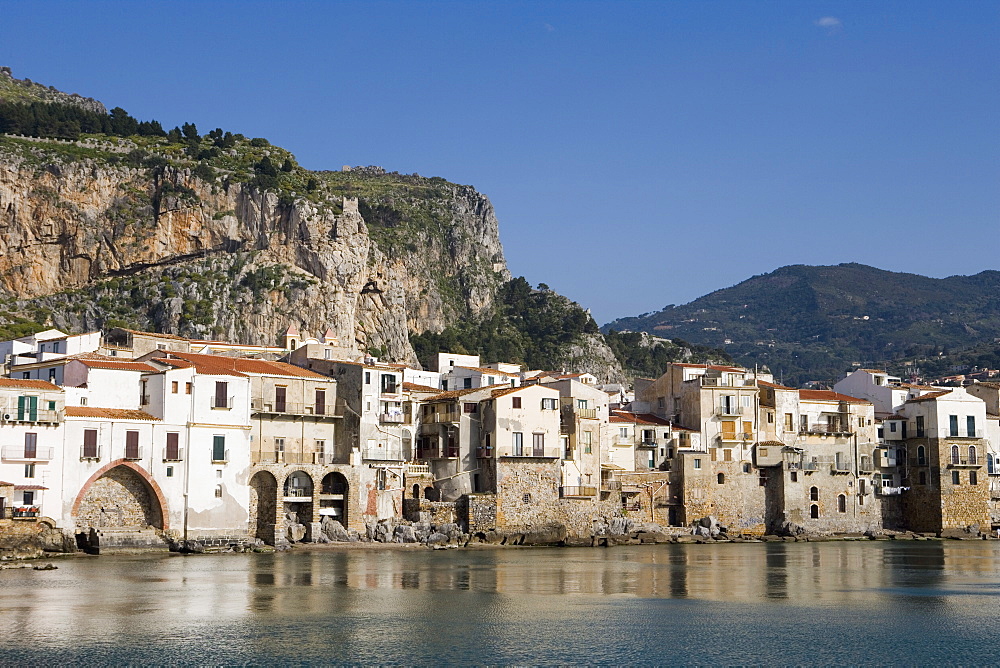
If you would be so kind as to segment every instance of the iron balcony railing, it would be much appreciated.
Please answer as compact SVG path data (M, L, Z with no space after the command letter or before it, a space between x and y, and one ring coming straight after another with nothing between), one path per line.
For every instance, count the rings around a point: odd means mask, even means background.
M52 459L54 450L52 447L36 447L33 449L22 446L3 446L0 456L5 460L45 461Z
M981 466L981 458L977 457L950 457L948 464L949 467L960 466L967 466L974 467Z
M13 507L11 510L11 517L14 519L31 519L39 517L40 513L39 507Z
M601 487L602 491L610 491L621 490L622 486L621 481L615 480L601 480Z
M163 462L178 461L182 461L184 449L179 447L172 450L170 448L164 447L163 450Z
M133 448L126 447L125 450L124 459L134 461L141 460L143 457L143 449L141 446L137 446Z
M284 497L289 498L307 498L312 496L312 492L311 488L295 487L290 487L285 490Z
M210 400L210 408L224 410L232 409L234 404L234 396L224 397L218 397L213 395Z
M80 460L101 460L101 445L88 446L87 445L81 446L81 451Z
M383 423L390 423L401 424L405 422L405 418L404 413L401 412L397 413L382 413L380 416L380 421Z
M333 457L332 453L275 451L255 451L251 453L251 463L256 464L306 464L323 465L332 463Z
M362 447L362 458L367 460L386 461L400 461L403 459L400 446L366 446Z
M230 452L227 448L224 452L216 452L213 448L212 459L212 463L228 463L230 460ZM222 456L221 460L219 457L220 453Z
M851 429L845 425L820 423L806 426L804 425L799 432L801 434L839 435L848 434L853 433Z
M590 486L563 486L560 488L561 498L578 497L592 497L597 495L598 491L596 487Z
M251 399L251 407L252 411L260 413L296 415L335 418L343 417L346 403L344 399L337 399L331 402L281 402L266 400L260 397Z

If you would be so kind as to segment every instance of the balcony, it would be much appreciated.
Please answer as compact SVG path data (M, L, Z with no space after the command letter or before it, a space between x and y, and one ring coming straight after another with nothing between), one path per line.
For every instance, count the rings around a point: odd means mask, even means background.
M972 458L964 457L951 457L948 463L948 468L973 467L977 468L982 466L982 458L977 457Z
M234 396L226 397L222 397L212 396L210 400L210 408L214 410L229 410L233 408L234 402Z
M733 405L726 406L724 405L716 408L715 415L721 417L733 417L742 415L742 410L739 406Z
M366 460L383 461L402 461L403 459L400 446L379 445L371 446L365 445L362 449L362 458Z
M590 486L562 486L560 489L560 494L561 498L576 498L593 497L597 495L598 491L596 487Z
M85 446L81 446L81 453L80 457L81 461L90 460L99 461L101 458L101 445L91 446L83 445Z
M310 465L323 465L331 463L333 458L332 453L308 452L268 451L255 451L251 453L251 463L256 464L287 464Z
M909 490L909 487L901 487L881 486L875 488L876 494L883 496L893 496L902 494L905 491Z
M456 423L461 421L461 414L457 411L448 411L446 412L434 412L425 417L425 422L436 423Z
M23 506L19 507L11 507L11 519L37 519L40 515L40 509L36 506Z
M230 462L230 452L228 449L223 452L218 452L213 450L211 463L216 464L224 464Z
M985 438L984 431L980 429L976 429L971 432L967 432L963 434L950 432L944 435L944 438L953 439L980 439Z
M305 416L323 418L343 418L345 403L343 399L338 399L334 402L316 403L286 402L282 403L254 397L251 401L251 410L259 414Z
M163 452L163 462L174 462L183 460L183 448L174 448L172 452L170 448L164 447Z
M40 409L34 410L25 409L27 410L20 411L16 409L4 409L10 412L0 413L3 422L38 423L50 423L52 424L61 422L62 418L61 412L57 410Z
M644 448L656 448L658 444L655 440L644 439L637 443L637 447Z
M576 408L575 412L578 417L584 419L598 419L597 410L590 408Z
M799 435L848 435L853 433L850 428L844 428L843 425L823 423L804 426L799 431Z
M991 500L998 501L1000 501L1000 489L991 489L990 492L990 496Z
M845 474L851 472L851 462L847 461L836 461L830 464L831 474Z
M430 475L430 466L427 464L419 464L409 463L406 464L405 473L409 475Z
M801 467L802 470L808 472L814 472L819 470L819 462L814 460L808 461L803 461Z
M476 457L480 459L492 459L494 451L492 447L480 447L476 449Z
M53 458L53 447L37 447L33 449L22 446L4 446L0 452L0 458L6 460L35 462L38 461L47 461Z
M379 418L381 423L392 424L402 424L405 420L405 415L401 412L394 412L392 413L382 413Z
M141 446L131 447L126 447L125 452L123 459L130 461L137 461L143 459L143 449Z
M283 501L287 503L308 503L312 501L312 489L309 487L288 487L284 492Z
M619 491L622 489L622 485L621 481L615 480L601 480L601 491Z

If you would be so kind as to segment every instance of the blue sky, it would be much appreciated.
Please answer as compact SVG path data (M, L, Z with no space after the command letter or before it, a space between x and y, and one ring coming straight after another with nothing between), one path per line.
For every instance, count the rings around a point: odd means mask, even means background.
M510 271L547 285L591 308L599 323L680 303L786 264L866 263L888 269L943 276L996 269L1000 205L1000 2L407 2L0 2L0 64L12 67L15 75L99 99L170 127L191 120L204 132L215 127L266 138L293 151L304 166L318 170L370 164L472 184L495 203Z

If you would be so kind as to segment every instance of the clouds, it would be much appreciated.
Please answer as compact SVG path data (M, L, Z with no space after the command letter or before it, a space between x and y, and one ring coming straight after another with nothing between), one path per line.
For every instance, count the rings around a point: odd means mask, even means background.
M841 20L835 17L829 16L822 17L814 21L814 25L827 30L829 34L838 31L844 26Z

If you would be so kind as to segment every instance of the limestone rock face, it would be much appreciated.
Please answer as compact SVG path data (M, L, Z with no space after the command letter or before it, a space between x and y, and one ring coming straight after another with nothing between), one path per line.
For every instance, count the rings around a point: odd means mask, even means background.
M490 307L499 284L509 279L492 204L472 188L450 184L436 186L435 213L448 224L437 234L416 228L406 247L380 247L354 201L330 194L312 198L279 196L223 175L208 181L170 163L143 167L74 155L68 158L38 142L0 140L0 298L6 298L19 311L43 309L53 326L83 331L105 327L110 320L181 335L274 345L289 324L314 337L331 328L342 346L359 350L381 349L388 358L415 363L408 332L439 331L458 319L473 316Z

